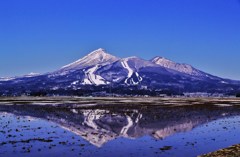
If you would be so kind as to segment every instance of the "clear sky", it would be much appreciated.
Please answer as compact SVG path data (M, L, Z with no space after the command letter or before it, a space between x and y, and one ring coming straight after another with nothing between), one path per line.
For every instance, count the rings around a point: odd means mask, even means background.
M67 64L82 57L91 51L100 47L105 49L110 53L119 57L136 56L146 59L150 59L156 56L162 56L178 62L187 63L209 73L227 78L240 79L240 0L2 0L0 3L0 77L13 76L26 74L32 72L37 72L42 73L55 70L62 66Z

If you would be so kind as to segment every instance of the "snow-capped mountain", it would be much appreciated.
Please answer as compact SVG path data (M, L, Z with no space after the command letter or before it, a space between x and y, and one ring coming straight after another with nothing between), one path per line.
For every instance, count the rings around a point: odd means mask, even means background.
M74 62L62 67L61 69L63 70L72 69L80 69L91 66L98 64L109 64L119 59L119 58L116 57L107 53L104 49L100 48L90 53L84 57Z
M108 92L114 90L118 93L131 94L138 93L137 91L147 90L151 93L157 92L160 93L168 92L173 93L194 92L227 93L235 93L240 91L240 81L235 81L218 77L204 72L195 68L190 65L177 63L162 57L156 57L149 61L137 57L119 58L108 53L103 49L97 49L84 57L55 71L44 74L36 74L26 75L22 77L17 77L9 79L4 78L0 79L0 94L4 95L6 93L10 94L15 93L19 94L20 91L25 94L30 92L46 91L46 93L59 93L67 95L71 92L80 91L81 94L96 92Z

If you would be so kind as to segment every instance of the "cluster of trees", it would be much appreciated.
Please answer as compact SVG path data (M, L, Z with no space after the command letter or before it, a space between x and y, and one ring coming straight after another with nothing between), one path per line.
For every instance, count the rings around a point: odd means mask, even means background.
M153 96L157 96L168 95L166 96L183 95L184 90L191 91L191 88L184 88L184 89L172 86L164 86L156 88L157 87L152 86L151 88L143 86L123 86L125 85L119 86L112 85L106 86L93 86L89 85L89 86L86 85L76 89L70 88L61 88L55 89L54 90L52 86L47 86L47 85L39 87L38 85L34 86L29 86L25 85L27 86L12 86L1 88L0 89L0 96L19 96L23 95L32 96L51 96L55 95L66 96L109 96L113 95L120 96L146 96L144 95ZM236 97L240 97L240 92L233 91L230 93L226 93L225 91L225 95L236 95ZM223 91L219 91L218 93L224 93ZM210 91L209 93L215 93ZM158 89L160 88L161 90Z
M146 96L144 95L153 96L167 95L170 96L175 95L179 95L178 91L172 90L163 90L159 91L152 89L143 89L136 87L129 87L127 88L123 86L117 87L98 86L92 87L94 86L91 86L80 89L66 89L60 88L56 90L41 89L29 90L18 90L14 92L13 91L3 92L2 94L6 96L19 96L23 95L30 96L51 96L55 95L66 96L109 96L114 95L125 96L129 95L130 96Z

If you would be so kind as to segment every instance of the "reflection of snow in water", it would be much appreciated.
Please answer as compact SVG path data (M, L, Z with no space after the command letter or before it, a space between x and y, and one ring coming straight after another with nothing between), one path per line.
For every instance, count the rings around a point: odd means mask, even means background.
M121 135L126 136L127 136L127 132L129 129L130 128L133 126L133 119L132 121L131 117L127 116L127 118L126 116L128 124L122 128L121 132L120 133Z
M84 118L85 116L83 124L85 124L91 127L96 130L98 129L98 125L93 121L99 120L104 114L105 113L106 115L106 110L101 110L98 109L94 110L86 110L83 112Z
M200 122L196 121L195 123L191 121L190 122L181 124L177 124L173 126L163 128L163 129L158 130L154 133L154 137L157 139L162 139L171 135L175 134L177 132L186 132L191 130Z
M134 113L138 115L137 116L134 122L133 118L127 115L126 116L127 121L127 125L123 127L121 131L120 130L120 135L125 137L129 137L127 133L130 128L134 127L134 125L136 125L142 117L142 114L137 112L139 111L137 110L133 110Z

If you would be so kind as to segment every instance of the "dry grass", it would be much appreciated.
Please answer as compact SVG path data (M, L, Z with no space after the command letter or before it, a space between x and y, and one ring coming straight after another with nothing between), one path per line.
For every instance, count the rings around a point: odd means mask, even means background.
M240 144L239 144L237 145L236 145L223 149L220 150L212 153L206 154L199 157L240 157Z

